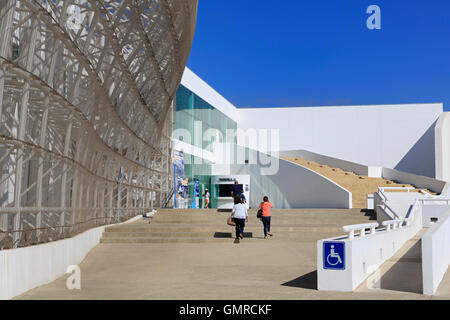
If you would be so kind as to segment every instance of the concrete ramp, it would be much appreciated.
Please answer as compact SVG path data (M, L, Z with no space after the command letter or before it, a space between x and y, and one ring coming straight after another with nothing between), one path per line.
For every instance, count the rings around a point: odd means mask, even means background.
M392 258L388 260L366 281L355 291L358 292L366 292L374 290L384 290L422 294L423 290L422 275L422 261L421 238L426 229L424 228L412 238L405 243Z

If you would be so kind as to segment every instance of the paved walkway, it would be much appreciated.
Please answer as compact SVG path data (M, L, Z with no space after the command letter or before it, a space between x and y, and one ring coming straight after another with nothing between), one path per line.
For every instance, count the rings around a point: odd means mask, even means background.
M81 290L67 290L65 283L67 275L51 283L31 290L16 299L183 299L268 299L272 300L283 299L431 299L421 294L400 292L395 290L361 290L356 293L347 293L325 292L316 290L316 243L281 242L261 239L259 243L243 241L235 245L230 238L230 243L207 243L191 244L181 243L159 244L101 244L95 247L81 264ZM432 299L450 299L450 276L448 271L437 295Z

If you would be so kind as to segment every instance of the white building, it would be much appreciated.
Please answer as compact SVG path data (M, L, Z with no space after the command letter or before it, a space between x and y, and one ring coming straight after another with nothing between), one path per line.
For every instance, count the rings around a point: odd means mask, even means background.
M175 137L175 148L209 162L203 167L204 175L245 174L252 174L250 197L255 199L251 203L256 204L261 195L269 192L282 193L276 202L279 207L314 206L327 206L327 202L322 199L311 200L312 194L305 194L303 199L293 201L288 194L291 189L298 190L291 196L299 198L299 182L282 182L277 180L283 175L283 160L280 160L279 168L272 174L258 174L253 169L249 169L258 154L247 150L245 158L240 162L234 159L230 149L240 149L236 145L272 154L276 158L280 155L295 155L313 160L350 166L351 171L363 170L360 174L373 175L383 175L383 169L394 169L405 177L411 174L432 178L436 177L435 133L437 120L443 115L443 103L380 105L261 108L237 108L186 67L181 83L177 100L176 128L184 127L190 131L190 141L180 141ZM180 120L186 122L186 114L180 114L190 102L190 127L179 125ZM214 118L220 126L216 135L205 131L215 128L214 123L204 124ZM191 98L180 99L180 89L188 92ZM204 128L194 129L194 121L202 121ZM225 134L226 128L237 134L232 139ZM258 138L252 144L247 140L255 132ZM295 169L290 167L289 172L285 172L289 177ZM266 131L267 143L261 139ZM305 179L304 175L299 175L297 179ZM330 206L336 205L336 201L331 201ZM259 190L254 189L260 184Z

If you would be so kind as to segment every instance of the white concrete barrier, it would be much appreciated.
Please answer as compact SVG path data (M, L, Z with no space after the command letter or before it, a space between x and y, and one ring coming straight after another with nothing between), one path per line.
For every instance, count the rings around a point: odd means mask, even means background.
M335 182L320 174L310 169L293 162L250 149L243 150L241 146L234 146L234 151L229 153L239 154L243 152L249 160L249 164L237 164L227 165L227 173L217 170L217 165L212 165L211 175L250 175L251 179L251 189L249 203L250 207L256 208L262 200L264 196L268 196L275 208L352 208L352 193L347 190ZM277 168L269 174L265 173L269 167Z
M366 205L367 209L372 210L374 210L375 209L374 204L374 194L367 194L366 199Z
M393 180L403 184L411 184L417 188L421 188L428 189L434 192L439 193L443 191L446 182L428 177L400 171L395 169L383 168L382 171L382 176L384 179Z
M442 180L446 181L450 181L450 112L443 112L440 116L436 124L435 129L435 174L436 178Z
M374 201L377 220L380 224L386 220L401 219L406 218L412 203L413 203L418 199L424 198L423 194L416 192L409 192L414 188L408 187L393 187L387 188L378 188L378 191L374 195ZM402 190L405 192L389 192L385 191L391 189L397 190Z
M98 244L106 225L88 230L74 237L42 244L21 248L5 250L0 250L0 300L10 299L34 288L51 282L65 274L68 266L80 264L91 249ZM139 216L132 218L121 224L132 222L142 217L140 214Z
M433 197L435 198L418 199L419 203L423 205L422 216L422 223L423 227L429 228L433 226L434 223L440 220L445 217L450 209L450 198Z
M423 283L423 293L427 295L434 295L436 292L450 264L450 212L448 209L444 216L431 226L431 228L422 236L422 261Z
M427 295L434 295L450 264L450 199L442 196L434 196L427 194L415 199L420 194L411 192L395 193L386 193L381 189L375 195L377 206L384 217L377 217L385 228L376 230L378 223L344 226L342 231L350 233L346 236L317 241L317 251L318 289L333 291L353 291L360 285L385 262L395 254L408 240L412 238L423 228L430 228L422 237L422 255L423 293ZM337 256L342 256L342 263L339 263ZM365 230L370 227L371 231L368 235ZM359 234L355 236L355 230L360 230ZM388 206L388 202L392 205L393 209ZM337 251L331 253L330 248ZM414 206L409 205L414 200ZM373 287L370 282L368 288Z
M348 236L319 240L317 243L317 250L318 290L333 291L344 291L349 292L353 291L358 287L385 262L390 258L410 239L420 231L422 227L421 206L416 203L412 209L410 217L406 219L387 221L384 223L389 226L396 225L396 227L379 229L364 236L351 234ZM327 250L327 246L343 247L342 252L342 264L337 264L338 268L334 268L331 264L337 261L337 257L332 261L328 261L331 253ZM352 232L356 229L374 228L372 224L365 225L345 226L343 231Z

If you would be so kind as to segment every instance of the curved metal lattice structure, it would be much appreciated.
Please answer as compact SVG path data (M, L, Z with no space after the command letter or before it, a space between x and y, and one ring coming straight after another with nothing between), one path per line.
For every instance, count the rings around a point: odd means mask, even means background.
M0 249L12 248L69 237L92 227L122 220L160 205L170 190L172 181L170 161L173 101L189 54L195 27L197 0L2 0L0 6Z

